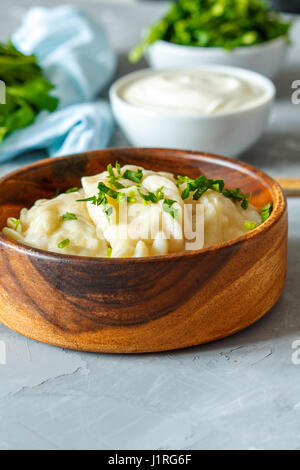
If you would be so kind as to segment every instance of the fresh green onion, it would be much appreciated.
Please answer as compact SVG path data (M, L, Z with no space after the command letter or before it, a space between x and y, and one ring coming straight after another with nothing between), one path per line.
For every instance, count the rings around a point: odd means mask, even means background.
M57 244L57 247L61 249L65 248L66 247L70 244L70 240L71 239L67 238L63 240Z

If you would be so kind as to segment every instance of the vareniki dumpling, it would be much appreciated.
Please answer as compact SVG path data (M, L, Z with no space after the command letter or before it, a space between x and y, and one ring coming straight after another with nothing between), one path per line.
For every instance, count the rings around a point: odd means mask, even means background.
M249 203L248 198L239 190L225 190L223 180L214 181L201 176L193 180L187 177L174 177L172 173L152 171L134 165L116 166L108 165L107 170L99 174L82 178L82 188L71 188L64 193L50 199L40 199L29 209L22 209L18 220L10 216L3 231L6 236L31 246L52 252L93 257L148 257L181 252L187 249L200 249L239 237L263 222L259 211ZM191 242L193 236L196 241Z

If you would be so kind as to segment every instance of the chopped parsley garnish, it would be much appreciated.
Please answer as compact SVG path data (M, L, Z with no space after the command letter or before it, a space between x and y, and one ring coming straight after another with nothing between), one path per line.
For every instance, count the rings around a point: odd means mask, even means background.
M147 190L147 193L143 193L139 188L138 191L138 192L140 196L143 200L144 204L146 205L150 202L156 203L164 198L163 189L163 185L162 187L157 189L154 194L153 192Z
M240 188L236 188L235 190L230 190L232 189L225 188L223 192L223 195L228 198L232 200L234 202L239 202L242 208L245 210L248 208L249 203L249 199L246 195L241 192Z
M72 193L77 191L80 189L77 187L72 187L68 189L65 191L65 193L69 194L67 193Z
M103 204L104 206L103 211L106 215L108 219L111 214L112 214L112 207L108 205L108 200L106 195L114 199L118 199L119 193L111 188L110 188L103 183L104 182L99 182L98 185L98 196L93 196L86 198L77 200L77 202L90 202L94 205L98 206Z
M60 188L56 188L54 196L51 198L53 199L57 197L60 193Z
M273 203L269 203L262 207L261 212L261 216L262 222L265 222L270 216L272 212L273 208Z
M66 247L70 244L70 240L71 239L67 238L63 240L57 244L57 247L61 249L65 248Z
M177 179L178 184L183 184L185 182L192 181L190 180L192 179L187 176L183 176L179 175L178 174Z
M136 171L130 170L126 170L122 176L122 178L127 179L139 184L142 180L143 178L143 174L142 170L138 168Z
M110 206L106 203L104 203L104 206L103 211L105 214L108 220L109 220L110 215L112 214L113 210L112 206Z
M239 202L242 208L247 210L249 203L249 199L246 195L241 192L240 188L232 189L225 188L224 180L219 179L217 180L209 179L202 175L194 180L187 177L181 176L177 177L178 184L187 183L186 187L182 192L181 196L183 200L188 198L193 191L193 200L199 200L202 195L210 189L220 193L229 198L234 202Z
M73 213L67 212L64 215L63 213L63 217L62 215L64 221L71 220L77 220L77 216Z
M117 161L115 167L117 174L117 176L116 176L112 165L111 164L107 165L107 170L109 174L108 180L110 186L113 186L118 189L124 189L122 188L126 187L117 180L121 178L120 168L120 166Z
M191 192L194 192L193 196L193 200L198 200L206 191L210 189L214 190L218 192L222 192L224 187L224 180L217 180L209 179L202 175L194 180L190 179L182 179L185 177L180 177L179 181L187 182L187 186L182 193L182 199L187 199L190 195Z
M125 202L129 203L133 203L137 202L136 194L134 190L132 190L127 193L122 192L118 192L117 202L121 203Z
M11 217L9 220L10 220L10 222L14 224L14 230L18 230L17 229L20 224L20 219L16 219Z
M100 194L102 195L103 193L108 195L109 196L114 199L117 199L118 195L118 192L107 186L102 182L99 182L98 184L99 196Z
M257 226L257 224L253 222L249 221L246 221L245 224L245 228L249 230L252 230L256 228Z
M112 249L113 248L109 247L107 249L107 257L110 258L112 253Z
M176 204L176 200L164 199L163 204L163 209L165 212L170 214L174 219L177 218L178 214L178 209L172 207L175 202Z
M121 167L119 163L117 161L115 164L116 171L117 169L118 176L121 176Z

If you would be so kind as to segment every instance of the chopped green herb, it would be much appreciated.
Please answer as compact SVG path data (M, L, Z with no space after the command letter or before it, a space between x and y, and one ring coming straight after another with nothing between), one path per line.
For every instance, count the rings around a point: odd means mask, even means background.
M219 47L229 50L239 47L245 47L263 43L281 37L288 39L291 21L286 21L275 11L270 9L268 2L261 0L180 0L171 3L165 15L158 21L147 28L142 42L130 52L129 59L133 62L139 61L150 45L159 40L186 46L203 47Z
M115 177L112 165L110 164L107 165L107 170L110 176L114 178L115 178Z
M11 217L9 220L14 224L14 230L18 230L17 229L20 224L20 219L16 219Z
M109 247L107 249L107 257L110 258L112 253L112 249L113 248Z
M70 239L68 238L66 239L65 239L58 243L57 246L58 248L62 249L69 245L70 243Z
M272 212L273 208L273 203L268 203L268 204L263 207L262 206L261 212L261 216L262 222L265 222L270 216Z
M118 195L118 192L107 186L102 182L99 182L98 185L99 195L104 193L105 194L106 194L112 198L115 199L117 199Z
M64 221L71 220L77 220L77 216L73 213L67 212L64 215L63 213L63 217L62 215Z
M121 168L119 163L117 161L115 164L116 171L117 169L118 176L121 176Z
M253 222L249 221L246 221L245 224L245 228L249 230L252 230L256 228L257 226L257 224Z
M183 184L185 182L192 181L190 180L192 179L187 176L183 176L179 175L178 174L177 179L178 184Z
M68 189L64 192L68 194L69 193L77 192L79 189L78 187L72 187Z
M216 191L222 194L226 197L231 199L234 202L239 202L243 209L247 209L249 204L249 197L242 193L239 187L233 190L231 189L225 188L224 180L219 179L215 180L207 178L202 175L194 180L187 177L182 176L176 177L179 184L187 183L186 188L182 191L181 196L183 200L187 199L192 191L193 195L193 200L199 200L202 195L209 189Z
M147 191L147 193L143 193L139 188L138 191L138 192L140 196L143 200L145 205L146 205L150 202L156 203L164 198L163 189L163 187L156 189L155 193L151 192L152 191Z
M120 166L117 161L115 169L117 173L117 176L116 176L112 165L111 164L107 165L107 170L109 174L108 181L110 186L112 186L118 189L123 189L125 186L117 180L121 178L120 167Z
M222 193L224 186L224 180L217 180L209 179L202 175L194 180L190 179L183 181L187 181L187 187L183 190L181 195L182 199L186 199L190 196L190 192L194 192L193 196L193 200L198 200L207 190L211 189ZM182 182L184 177L181 177Z
M33 123L38 115L43 109L52 112L57 108L58 103L58 99L51 95L51 91L55 86L46 78L42 69L38 64L36 56L32 55L26 55L17 50L10 40L8 43L0 43L0 79L6 84L6 103L0 105L0 142L8 135L16 130L21 129Z
M57 197L60 193L60 188L56 188L54 196L51 198L53 199Z
M96 205L100 205L96 202L98 202L98 200L97 196L91 196L91 197L80 199L75 201L78 202L92 202L92 204Z
M164 199L163 204L163 209L165 212L170 214L174 219L177 218L178 214L178 209L172 207L175 202L176 204L176 200Z
M113 210L112 206L110 206L106 203L104 203L104 206L103 211L105 214L108 220L109 220L110 215L112 214Z
M143 178L143 174L142 170L138 168L136 171L130 170L126 170L122 176L122 178L130 180L136 183L140 183L141 182Z
M225 188L223 192L223 195L228 198L232 200L234 202L239 202L242 208L246 210L248 207L249 203L249 199L246 195L241 192L240 188L236 188L235 190L230 190L232 189Z

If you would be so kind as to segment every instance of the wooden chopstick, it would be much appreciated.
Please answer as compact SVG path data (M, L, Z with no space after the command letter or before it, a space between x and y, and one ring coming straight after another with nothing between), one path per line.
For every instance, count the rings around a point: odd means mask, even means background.
M300 197L300 178L275 178L276 180L281 186L283 190L287 197Z

